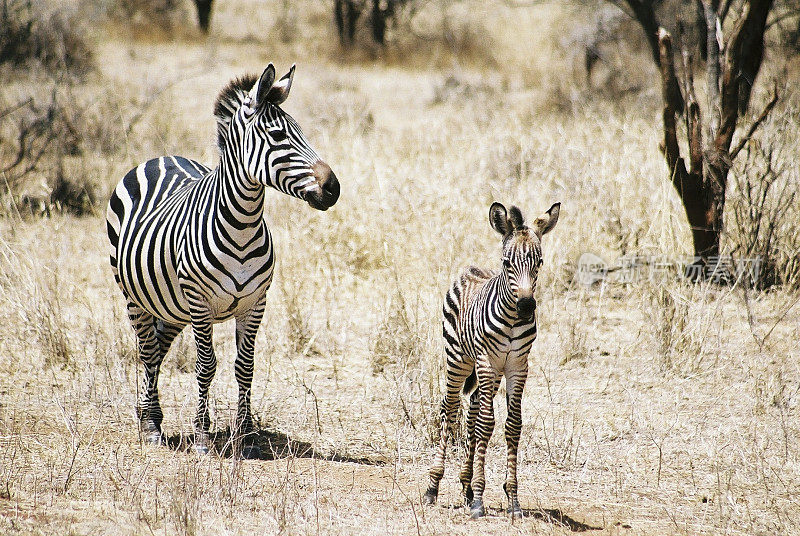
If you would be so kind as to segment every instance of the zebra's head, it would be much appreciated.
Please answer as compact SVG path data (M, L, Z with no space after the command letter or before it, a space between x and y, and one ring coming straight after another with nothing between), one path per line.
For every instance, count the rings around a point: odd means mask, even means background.
M340 188L338 180L328 164L321 160L309 144L296 121L280 107L289 95L295 69L295 65L280 80L276 80L274 65L270 63L260 77L249 75L235 79L220 93L215 106L215 114L218 125L218 144L224 157L240 162L241 170L252 183L272 187L284 193L304 200L315 209L326 210L335 204L339 198Z
M490 208L489 218L492 228L503 236L502 254L503 274L515 302L517 314L520 318L529 319L533 316L536 306L536 302L533 296L540 266L543 262L541 247L541 237L555 227L559 217L560 203L556 203L534 221L530 227L526 225L519 207L512 206L507 210L502 204L495 202Z

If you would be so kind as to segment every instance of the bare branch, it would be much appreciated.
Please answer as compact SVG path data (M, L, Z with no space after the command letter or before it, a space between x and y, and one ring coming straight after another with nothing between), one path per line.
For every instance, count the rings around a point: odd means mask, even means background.
M745 112L748 106L753 85L763 58L764 34L767 16L774 0L751 0L745 7L744 11L732 31L726 52L722 78L720 104L720 126L714 141L718 152L727 152L730 146L739 116Z
M672 41L671 36L663 27L658 29L658 38L660 57L660 70L662 82L662 94L664 105L663 113L664 131L664 138L661 149L666 159L673 181L680 192L682 188L680 184L685 173L685 165L680 155L680 149L678 144L675 117L677 112L675 103L671 93L670 88L677 85L677 81L673 61Z
M746 134L741 138L739 142L731 152L730 155L731 160L735 159L738 154L749 140L750 140L757 129L760 125L768 116L778 101L779 97L777 87L775 87L772 97L756 120L751 125Z
M705 0L703 4L707 37L706 42L706 55L708 107L710 135L712 139L716 136L720 119L720 112L718 107L719 97L720 71L720 43L721 35L718 33L720 29L720 19L717 15L718 0Z
M703 146L702 123L700 108L694 91L693 68L691 56L685 48L682 50L683 66L683 71L684 93L688 112L686 115L686 125L689 150L690 173L697 176L701 176L703 171Z

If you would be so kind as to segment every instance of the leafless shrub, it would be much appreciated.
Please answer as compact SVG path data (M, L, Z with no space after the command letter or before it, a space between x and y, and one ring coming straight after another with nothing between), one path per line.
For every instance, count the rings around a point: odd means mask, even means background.
M418 362L421 344L418 319L415 314L417 309L410 307L398 285L397 291L389 297L383 309L384 315L379 326L373 345L372 360L373 374L382 373L387 365L398 364L408 365Z
M190 12L184 0L115 0L109 9L108 15L112 20L117 20L140 30L153 29L164 31L169 31L186 24L190 17ZM206 25L211 21L207 20Z
M690 327L688 315L689 311L688 302L681 297L674 294L664 285L657 284L648 287L648 294L646 298L645 313L646 320L652 329L651 334L658 348L657 354L661 359L660 365L663 371L675 368L677 356L687 350L688 344L690 340L688 331Z
M0 26L3 30L0 34L0 64L6 63L16 66L23 66L32 61L38 61L49 70L58 72L65 71L81 75L86 73L92 68L92 52L84 36L84 27L78 14L63 7L54 8L46 2L39 0L2 0L0 7Z
M588 316L585 304L582 303L572 307L567 306L570 311L565 315L566 319L564 323L558 325L563 351L563 355L559 364L564 365L575 360L586 360L588 355L588 335L587 330Z
M292 355L301 355L305 356L320 355L320 351L315 344L316 337L310 321L309 314L300 286L284 279L281 288L286 309L287 331L286 335Z
M101 193L102 183L86 170L94 157L115 154L125 142L130 127L120 116L120 97L106 94L93 100L79 96L80 88L67 80L55 81L46 93L33 84L26 90L27 96L13 100L0 94L0 171L4 193L7 198L3 211L14 210L32 215L47 215L54 211L81 215L92 212Z
M800 288L800 229L797 225L800 215L800 175L792 157L800 148L796 140L783 134L797 119L797 111L778 115L765 127L758 139L752 139L743 150L743 157L738 160L734 169L727 223L728 227L727 238L731 252L745 266L754 268L742 274L741 283L763 289L776 285L787 285L792 288Z

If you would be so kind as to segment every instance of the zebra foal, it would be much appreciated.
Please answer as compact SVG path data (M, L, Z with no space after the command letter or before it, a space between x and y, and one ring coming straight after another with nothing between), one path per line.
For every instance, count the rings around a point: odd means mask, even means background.
M235 317L237 356L234 367L239 392L234 433L239 438L252 430L250 395L254 358L254 343L264 311L266 294L271 282L275 260L271 236L262 216L266 187L303 200L317 210L326 210L337 202L340 189L336 176L309 145L294 119L280 108L291 90L295 66L278 81L271 62L259 77L249 75L232 80L222 91L214 104L220 160L213 170L195 161L177 156L162 157L147 161L128 172L110 198L107 213L107 228L111 249L110 260L114 276L127 301L128 316L138 340L138 354L145 368L136 409L145 441L156 444L163 442L161 427L163 415L159 402L158 383L160 364L177 334L191 323L197 347L196 373L199 391L194 448L198 453L208 453L210 420L207 396L217 363L212 341L212 325ZM258 456L256 447L245 447L244 456Z
M428 505L436 502L440 482L443 475L448 436L456 418L461 392L471 393L467 421L467 458L460 473L460 479L472 518L485 516L483 496L485 486L484 465L487 446L495 425L493 402L504 374L506 378L508 416L504 427L507 447L507 478L504 487L509 503L509 514L513 517L523 517L517 496L517 452L522 425L521 402L528 369L527 359L531 346L537 335L534 292L539 269L542 264L541 237L554 228L559 218L560 203L554 204L528 228L519 209L513 205L508 211L501 203L492 203L489 214L490 225L502 236L502 268L498 273L472 266L461 275L446 294L443 310L443 333L446 362L446 392L441 404L440 419L440 439L429 475L429 486L423 499Z

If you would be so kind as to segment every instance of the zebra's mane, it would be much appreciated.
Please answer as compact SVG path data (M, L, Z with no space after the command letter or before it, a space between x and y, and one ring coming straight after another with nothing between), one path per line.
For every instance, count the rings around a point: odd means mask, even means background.
M246 74L230 81L222 90L216 100L214 108L214 114L217 121L217 141L218 147L222 150L224 146L224 138L233 115L242 104L257 81L259 76L252 74Z

